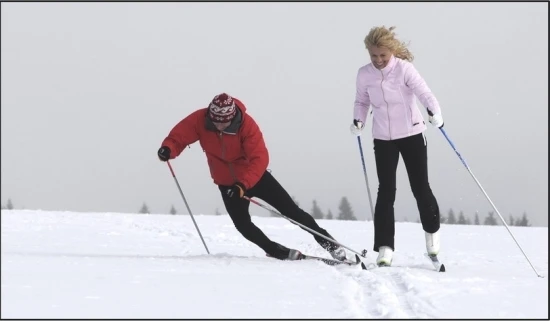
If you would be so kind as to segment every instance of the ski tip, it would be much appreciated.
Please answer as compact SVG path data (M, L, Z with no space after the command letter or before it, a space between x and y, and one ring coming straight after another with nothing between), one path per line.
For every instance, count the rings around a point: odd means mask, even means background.
M360 258L357 254L355 254L356 262L357 264L362 263L361 259Z
M366 265L362 262L361 263L361 267L363 270L367 270L367 269Z
M439 267L439 272L445 272L446 271L445 268L444 264L441 264L440 269Z

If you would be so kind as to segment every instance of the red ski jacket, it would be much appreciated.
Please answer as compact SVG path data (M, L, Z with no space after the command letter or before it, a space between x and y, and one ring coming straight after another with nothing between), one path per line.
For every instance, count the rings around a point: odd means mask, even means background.
M207 116L207 108L199 109L180 121L163 141L162 146L170 147L171 153L170 158L173 159L181 154L185 147L198 141L206 154L211 176L215 184L229 186L237 182L241 183L248 189L252 188L259 180L266 170L269 162L269 156L262 133L254 119L246 113L246 106L239 100L234 98L237 108L237 114L229 127L222 132L218 131Z

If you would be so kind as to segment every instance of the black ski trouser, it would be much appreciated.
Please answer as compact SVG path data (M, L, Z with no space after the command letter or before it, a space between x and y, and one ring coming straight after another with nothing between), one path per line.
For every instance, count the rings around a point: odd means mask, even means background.
M422 226L425 232L434 233L440 229L440 214L437 201L430 187L428 179L427 150L427 144L424 134L420 133L409 137L389 141L374 139L374 145L375 159L379 184L374 216L374 251L378 251L380 246L388 246L394 249L395 224L394 213L394 206L396 191L396 172L400 153L403 159L407 172L411 189L416 200Z
M246 195L249 197L256 197L261 199L270 205L283 215L317 232L330 238L334 239L327 231L320 227L311 215L301 209L287 192L271 174L267 170L256 185L247 191ZM271 241L251 220L251 216L249 212L250 201L240 198L229 198L225 193L229 186L219 186L224 204L237 230L248 240L254 243L264 250L268 254L277 258L281 256L281 249L278 243ZM338 247L333 243L323 238L308 231L323 248L330 250Z

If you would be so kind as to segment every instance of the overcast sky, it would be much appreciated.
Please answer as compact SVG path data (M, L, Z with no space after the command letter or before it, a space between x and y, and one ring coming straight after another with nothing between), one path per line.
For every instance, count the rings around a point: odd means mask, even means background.
M347 196L360 220L371 216L356 138L348 132L352 120L357 68L370 62L362 41L372 26L395 26L400 39L410 43L415 65L440 102L447 133L505 219L527 212L532 225L548 225L548 3L1 3L1 199L4 205L9 197L17 208L81 211L137 212L145 201L152 212L167 213L172 203L180 213L187 213L167 165L156 158L157 148L173 126L192 111L206 106L216 93L226 92L242 100L263 131L270 154L271 172L308 212L313 201L337 214L340 197ZM429 125L427 132L430 183L444 216L450 207L471 217L478 210L482 219L492 207L439 130ZM194 214L225 212L219 192L211 179L203 151L197 143L171 163ZM416 221L419 216L403 163L400 159L396 203L396 218ZM370 116L362 139L370 187L374 202L378 183L374 161ZM251 204L251 213L264 216L265 210Z

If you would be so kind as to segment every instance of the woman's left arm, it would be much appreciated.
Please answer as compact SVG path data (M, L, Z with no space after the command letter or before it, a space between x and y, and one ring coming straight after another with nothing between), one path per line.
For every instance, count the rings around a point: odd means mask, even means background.
M437 114L441 114L441 110L438 102L435 96L430 89L424 80L416 69L413 64L407 63L404 76L405 83L413 92L423 105L433 115Z

